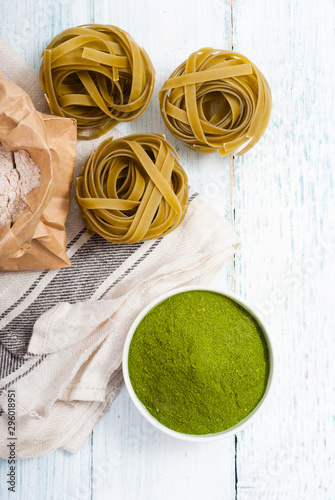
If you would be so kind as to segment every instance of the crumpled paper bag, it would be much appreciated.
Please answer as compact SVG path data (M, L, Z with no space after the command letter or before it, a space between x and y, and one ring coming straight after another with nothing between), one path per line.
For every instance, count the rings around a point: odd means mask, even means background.
M6 80L0 74L0 142L9 151L21 149L26 150L38 166L41 174L40 185L26 195L27 208L11 222L0 228L0 270L36 270L61 268L71 266L70 261L66 254L66 233L64 224L69 210L71 187L76 150L76 120L44 114L37 111L28 95L14 83Z

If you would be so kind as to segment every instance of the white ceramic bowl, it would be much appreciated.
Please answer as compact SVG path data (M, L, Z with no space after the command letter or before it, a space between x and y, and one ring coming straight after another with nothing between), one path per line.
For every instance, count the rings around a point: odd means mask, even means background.
M123 353L123 375L128 392L133 402L142 415L154 426L170 436L187 441L202 442L216 440L234 435L252 421L263 405L268 397L270 389L272 385L274 365L273 347L267 331L262 321L246 302L233 293L210 287L200 286L189 286L175 289L157 298L146 307L142 311L135 319L128 333L125 343ZM233 427L216 433L200 435L187 434L172 430L167 427L154 418L138 398L133 389L130 379L128 369L128 357L130 344L134 333L137 327L143 318L151 309L171 296L184 292L196 290L201 290L214 292L230 298L239 304L251 314L257 322L261 328L268 348L269 358L269 372L267 385L262 399L250 414Z

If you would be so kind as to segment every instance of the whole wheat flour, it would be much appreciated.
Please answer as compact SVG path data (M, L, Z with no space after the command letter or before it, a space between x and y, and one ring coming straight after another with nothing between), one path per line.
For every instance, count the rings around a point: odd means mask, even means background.
M26 200L26 196L31 190L40 185L40 172L39 168L32 159L29 153L24 150L20 150L12 152L6 150L0 143L0 228L15 219L27 206Z

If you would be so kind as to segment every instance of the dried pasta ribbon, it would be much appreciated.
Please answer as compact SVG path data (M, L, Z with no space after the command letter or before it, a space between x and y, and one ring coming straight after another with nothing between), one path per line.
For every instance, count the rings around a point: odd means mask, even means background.
M79 139L91 139L99 137L120 122L132 121L142 115L149 103L154 89L155 73L151 60L143 49L139 47L130 35L118 27L107 25L91 24L68 29L57 35L43 52L43 59L40 69L40 80L47 97L50 109L53 114L76 119Z
M209 153L217 150L222 157L244 146L238 155L242 155L248 151L257 143L264 133L268 124L272 107L272 101L270 87L264 76L252 62L244 56L234 52L209 48L205 48L193 53L175 70L164 84L159 93L159 97L162 116L171 133L186 143L189 148L204 153Z
M88 231L97 233L109 241L116 243L132 243L148 239L158 238L169 233L179 226L185 216L188 203L188 189L186 173L178 162L178 155L162 134L135 134L114 140L108 139L101 143L84 164L76 186L76 198L81 210Z

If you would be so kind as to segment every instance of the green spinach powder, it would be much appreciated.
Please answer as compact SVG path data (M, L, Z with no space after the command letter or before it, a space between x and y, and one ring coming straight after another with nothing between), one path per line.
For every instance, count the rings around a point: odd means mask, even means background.
M220 294L208 291L199 290L179 293L165 300L151 310L142 320L135 331L130 345L128 362L130 379L136 395L154 417L168 428L184 433L197 435L218 432L234 426L249 414L261 400L266 387L269 370L269 358L267 346L260 327L254 318L241 306L231 299Z

